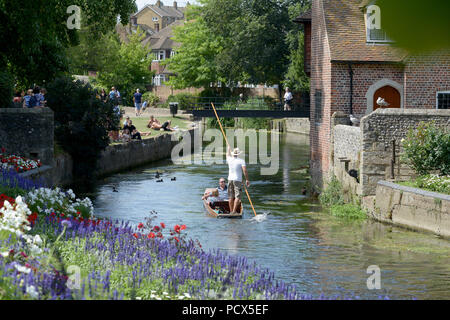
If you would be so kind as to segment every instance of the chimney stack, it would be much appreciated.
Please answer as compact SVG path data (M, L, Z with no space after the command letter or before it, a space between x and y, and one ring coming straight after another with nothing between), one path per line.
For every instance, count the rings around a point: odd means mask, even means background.
M174 0L173 5L174 9L178 9L177 6L177 2L175 1Z
M158 0L156 3L156 4L160 9L162 4L161 2L162 1Z

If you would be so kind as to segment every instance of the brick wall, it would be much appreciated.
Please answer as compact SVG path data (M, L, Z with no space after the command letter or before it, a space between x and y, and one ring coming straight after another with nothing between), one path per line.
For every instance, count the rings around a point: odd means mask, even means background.
M407 108L436 108L436 91L450 91L450 51L442 51L421 55L413 55L408 57L406 61L404 82L405 80L405 104Z
M322 0L312 1L311 48L311 83L310 87L311 101L311 112L310 116L311 122L310 145L310 168L313 187L317 189L322 187L324 175L326 176L329 169L330 134L331 76L331 58L324 17ZM322 120L316 119L316 115L315 98L317 90L321 90L322 100L321 106L322 110Z
M403 85L403 66L392 64L352 64L353 76L353 114L360 118L366 114L367 104L367 100L366 95L370 87L382 79L388 79L395 82L399 85ZM332 111L344 111L349 115L350 107L350 77L348 64L340 63L332 63L332 106ZM403 96L403 91L399 93Z

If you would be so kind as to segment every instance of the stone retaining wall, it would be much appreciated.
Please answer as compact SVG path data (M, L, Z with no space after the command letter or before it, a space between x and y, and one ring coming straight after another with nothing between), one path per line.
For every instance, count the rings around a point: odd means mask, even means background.
M357 192L353 195L362 196L375 195L378 181L391 178L391 161L393 157L393 140L395 140L396 150L394 168L394 178L398 181L408 180L415 177L415 173L400 158L402 153L401 140L406 137L409 130L417 128L420 123L433 121L437 126L450 128L450 110L416 109L377 109L376 111L362 118L360 126L356 127L345 125L349 117L337 111L332 117L332 149L330 153L331 173L335 175L351 192ZM348 177L347 171L353 169L358 170L359 182ZM345 158L350 160L345 171L345 164L338 158Z
M396 179L401 180L409 179L415 173L405 165L401 163L399 156L402 152L401 148L401 140L406 137L409 130L417 128L420 122L427 122L434 121L437 126L450 128L450 110L416 109L377 109L376 111L361 119L362 142L360 179L362 184L362 194L363 196L376 194L377 181L390 178L391 164L393 146L391 141L395 139L396 149L395 169L394 173Z
M418 230L423 230L430 231L438 235L446 237L450 237L450 195L447 195L399 185L388 181L379 181L377 185L375 197L368 197L364 199L363 206L368 212L370 216L377 220Z
M53 111L49 108L0 108L0 147L5 148L7 153L16 155L32 159L39 159L43 164L53 166L54 123L53 122L54 116Z
M106 175L125 170L159 160L170 158L173 147L179 143L178 139L172 140L172 138L176 134L165 134L139 141L133 141L126 143L108 146L102 153L98 163L96 174L100 176ZM60 154L55 159L55 165L53 171L53 185L64 186L70 185L73 179L72 172L73 163L71 157L66 154ZM184 133L191 136L191 143L193 148L195 130L192 129Z

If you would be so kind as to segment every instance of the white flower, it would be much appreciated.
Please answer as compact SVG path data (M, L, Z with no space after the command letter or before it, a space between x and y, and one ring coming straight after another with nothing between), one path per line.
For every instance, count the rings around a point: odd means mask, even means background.
M22 273L29 274L31 271L31 269L24 266L18 265L20 264L16 264L13 266L17 269L16 270Z
M31 298L36 299L39 297L39 293L38 292L34 286L27 286L26 288L26 292Z
M5 258L7 258L9 256L9 252L1 252L0 255Z

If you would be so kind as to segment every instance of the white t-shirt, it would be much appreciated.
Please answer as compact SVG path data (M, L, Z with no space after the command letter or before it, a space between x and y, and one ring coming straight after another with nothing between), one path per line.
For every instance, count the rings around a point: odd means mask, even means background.
M284 99L287 100L292 100L293 98L293 96L291 92L286 92L284 96Z
M229 173L228 180L231 181L238 181L242 182L242 167L246 165L244 160L240 158L236 157L227 157L227 162L229 166Z

